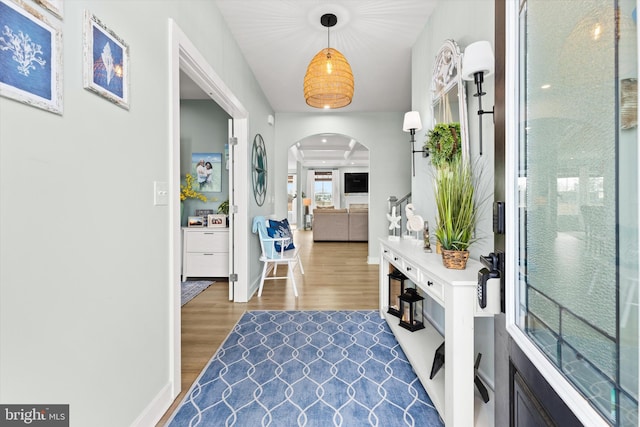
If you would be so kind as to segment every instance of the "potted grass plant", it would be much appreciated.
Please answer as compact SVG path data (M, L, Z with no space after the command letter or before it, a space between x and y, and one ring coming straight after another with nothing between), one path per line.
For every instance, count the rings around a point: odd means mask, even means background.
M464 269L469 256L468 248L475 239L474 235L477 217L476 191L471 165L459 156L444 167L437 168L434 183L435 187L434 191L438 217L436 226L435 235L441 247L443 262L446 268L459 269Z

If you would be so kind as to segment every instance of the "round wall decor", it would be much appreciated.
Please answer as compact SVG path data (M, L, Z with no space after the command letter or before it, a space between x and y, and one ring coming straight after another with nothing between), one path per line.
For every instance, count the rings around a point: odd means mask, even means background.
M252 180L254 197L258 206L262 206L264 204L267 187L267 155L265 145L262 136L257 133L253 141L252 154Z

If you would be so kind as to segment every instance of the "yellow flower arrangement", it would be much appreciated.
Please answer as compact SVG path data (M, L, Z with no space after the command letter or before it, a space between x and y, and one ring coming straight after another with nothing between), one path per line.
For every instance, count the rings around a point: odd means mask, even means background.
M180 195L180 200L183 201L189 198L193 198L198 199L206 203L207 197L193 189L193 185L194 177L188 172L185 177L186 182L185 185L180 185L181 190Z

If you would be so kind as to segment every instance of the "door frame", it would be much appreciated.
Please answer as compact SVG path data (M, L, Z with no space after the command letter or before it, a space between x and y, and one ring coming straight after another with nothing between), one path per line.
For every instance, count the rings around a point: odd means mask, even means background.
M519 79L519 27L520 1L512 0L506 2L505 55L504 89L505 135L505 167L504 171L506 232L505 245L506 252L505 275L506 330L512 343L527 356L534 368L548 383L567 406L584 425L595 426L610 426L602 417L569 382L517 325L517 281L518 227L517 196L518 147L519 135L518 129L519 119L518 85Z
M181 243L180 202L178 197L180 190L180 70L186 74L212 98L233 120L233 132L238 144L229 148L230 176L229 183L230 229L230 273L237 273L239 279L233 286L233 302L246 302L248 298L249 268L248 261L248 228L243 224L248 224L247 181L247 162L233 160L247 158L248 112L234 94L217 74L173 19L169 19L169 177L170 204L169 219L169 301L169 358L171 391L173 398L181 392L181 299L180 295L181 253Z

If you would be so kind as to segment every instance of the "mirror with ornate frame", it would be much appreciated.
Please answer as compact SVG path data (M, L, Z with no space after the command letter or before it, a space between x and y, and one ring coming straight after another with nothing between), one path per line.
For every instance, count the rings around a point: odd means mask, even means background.
M432 75L432 110L433 124L442 123L459 122L461 137L463 158L469 159L469 147L466 90L461 74L462 62L462 54L458 45L454 40L448 39L444 43L437 54Z

